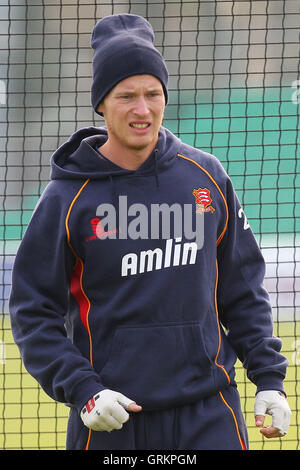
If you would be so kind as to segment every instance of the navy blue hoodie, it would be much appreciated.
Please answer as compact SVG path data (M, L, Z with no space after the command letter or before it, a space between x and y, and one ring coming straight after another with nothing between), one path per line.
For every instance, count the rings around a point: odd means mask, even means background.
M265 271L264 261L227 174L215 157L184 144L165 128L161 128L157 148L136 171L122 169L101 155L97 149L107 140L106 128L90 128L79 130L53 154L51 180L38 203L17 254L14 266L10 306L12 330L26 368L54 400L66 403L80 410L92 395L106 387L121 392L141 405L144 410L155 410L191 403L234 384L234 365L238 356L246 369L249 378L259 390L272 389L283 390L287 361L280 353L281 341L272 334L272 315L268 295L262 285ZM103 227L97 209L104 203L117 207L121 196L126 197L128 207L141 203L151 212L151 206L159 204L189 206L202 211L204 223L204 246L196 250L189 239L171 232L168 238L143 237L134 239L121 236L120 218L124 217L124 207L116 219L116 227ZM127 214L128 222L137 220ZM105 231L115 235L105 237Z

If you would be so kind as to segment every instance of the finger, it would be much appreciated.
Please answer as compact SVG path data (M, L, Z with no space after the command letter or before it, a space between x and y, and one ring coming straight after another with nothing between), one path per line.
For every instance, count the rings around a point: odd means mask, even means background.
M256 426L258 427L262 427L264 424L265 416L263 415L256 415L255 418Z
M111 426L107 425L104 423L100 424L97 424L91 427L92 430L95 431L99 431L103 432L104 431L111 432L113 429L112 430Z
M91 424L90 428L94 431L105 431L110 432L112 431L112 427L111 427L110 423L106 422L106 420L102 420L101 422L96 421Z
M120 393L118 393L116 398L118 403L123 406L123 408L127 410L129 406L131 403L135 403L134 400L128 398L122 394Z
M254 410L255 416L265 416L265 415L267 411L267 405L265 400L257 400L255 401Z
M280 430L282 435L284 435L288 433L289 425L290 427L291 415L292 415L291 410L288 410L288 411L285 416L283 421L282 428Z
M264 436L265 437L269 439L270 438L275 438L282 437L282 434L279 429L272 426L267 426L269 427L263 427L260 431Z
M272 411L272 427L275 428L276 428L284 434L283 431L283 426L285 419L285 411L279 407L274 407L274 408Z
M136 412L141 411L142 407L138 406L134 400L130 399L123 395L124 394L119 393L117 399L118 403L122 405L125 409L126 410Z
M111 412L110 412L114 419L118 421L118 422L122 424L126 422L129 418L129 414L126 411L123 406L122 406L117 402L116 402L112 405L111 410Z
M130 403L128 407L127 406L128 411L133 412L139 412L143 409L142 408L139 404L138 406L135 402L131 402L133 403Z
M281 435L282 436L286 434L287 434L289 427L291 416L291 412L289 408L279 408L279 407L274 409L274 411L272 415L272 427L276 428L280 431Z
M110 414L105 417L105 424L106 430L110 431L113 430L120 430L124 424L115 418L115 416Z

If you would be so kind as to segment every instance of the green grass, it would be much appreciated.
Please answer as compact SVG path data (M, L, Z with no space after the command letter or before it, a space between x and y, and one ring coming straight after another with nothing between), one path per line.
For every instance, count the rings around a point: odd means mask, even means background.
M0 366L0 388L1 392L0 403L0 449L15 450L41 450L64 449L68 413L68 409L65 405L54 402L46 395L36 382L26 371L23 365L17 348L12 337L8 320L2 323L2 342L5 346Z
M6 344L1 359L0 387L1 391L0 404L0 449L13 450L61 450L65 449L65 439L67 423L68 408L62 404L57 403L50 399L41 389L36 382L25 370L17 348L13 341L8 320L5 320L2 325L2 343ZM293 414L289 434L281 439L268 440L264 439L254 425L253 408L254 404L255 386L246 379L245 372L238 362L237 366L237 379L243 407L249 433L251 450L295 450L299 448L299 427L297 426L298 412L300 412L300 385L296 362L300 363L300 351L298 360L295 348L295 340L300 328L299 323L277 323L275 333L280 335L283 342L283 353L288 357L290 364L285 384ZM267 416L267 424L271 423L271 418Z

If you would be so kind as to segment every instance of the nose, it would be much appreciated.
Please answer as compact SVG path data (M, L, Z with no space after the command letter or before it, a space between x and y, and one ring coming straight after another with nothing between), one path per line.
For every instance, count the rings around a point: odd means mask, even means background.
M144 96L141 96L137 98L136 105L134 111L135 114L141 116L145 116L147 115L149 111L148 106L146 100Z

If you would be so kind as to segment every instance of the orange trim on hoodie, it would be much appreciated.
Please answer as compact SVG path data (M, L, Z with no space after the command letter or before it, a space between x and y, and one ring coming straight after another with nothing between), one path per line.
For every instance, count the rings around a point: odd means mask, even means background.
M236 430L238 437L242 450L246 450L246 447L241 437L240 432L238 426L237 420L235 414L233 410L226 401L223 396L221 392L219 390L219 394L223 402L230 411L231 413L235 424Z
M214 361L216 366L222 369L222 370L226 376L227 379L229 384L231 383L230 378L224 366L218 363L218 358L221 346L221 329L219 319L218 309L217 302L217 296L218 276L218 264L216 260L216 275L215 292L214 296L215 310L217 320L218 330L218 348L216 356Z
M70 237L70 233L68 223L69 223L69 219L73 206L83 190L90 180L88 179L81 187L75 196L71 203L66 217L65 224L67 235L68 244L71 250L76 258L76 261L70 281L70 291L73 296L77 302L79 307L80 314L81 320L84 326L87 330L89 335L90 349L90 362L93 366L92 347L92 341L88 318L90 310L90 302L84 291L82 284L82 280L84 268L83 262L77 254L71 244Z
M80 314L81 321L88 332L89 337L90 351L90 362L93 366L92 339L89 324L88 318L90 310L90 302L84 291L82 284L82 280L84 268L83 262L77 254L71 244L70 237L69 225L69 220L72 209L76 201L79 197L81 193L86 186L90 181L88 178L81 187L73 199L70 205L65 221L65 225L67 236L68 244L72 252L76 258L76 262L73 271L70 281L70 292L78 303ZM90 442L91 436L91 429L89 429L88 439L84 450L88 450Z

